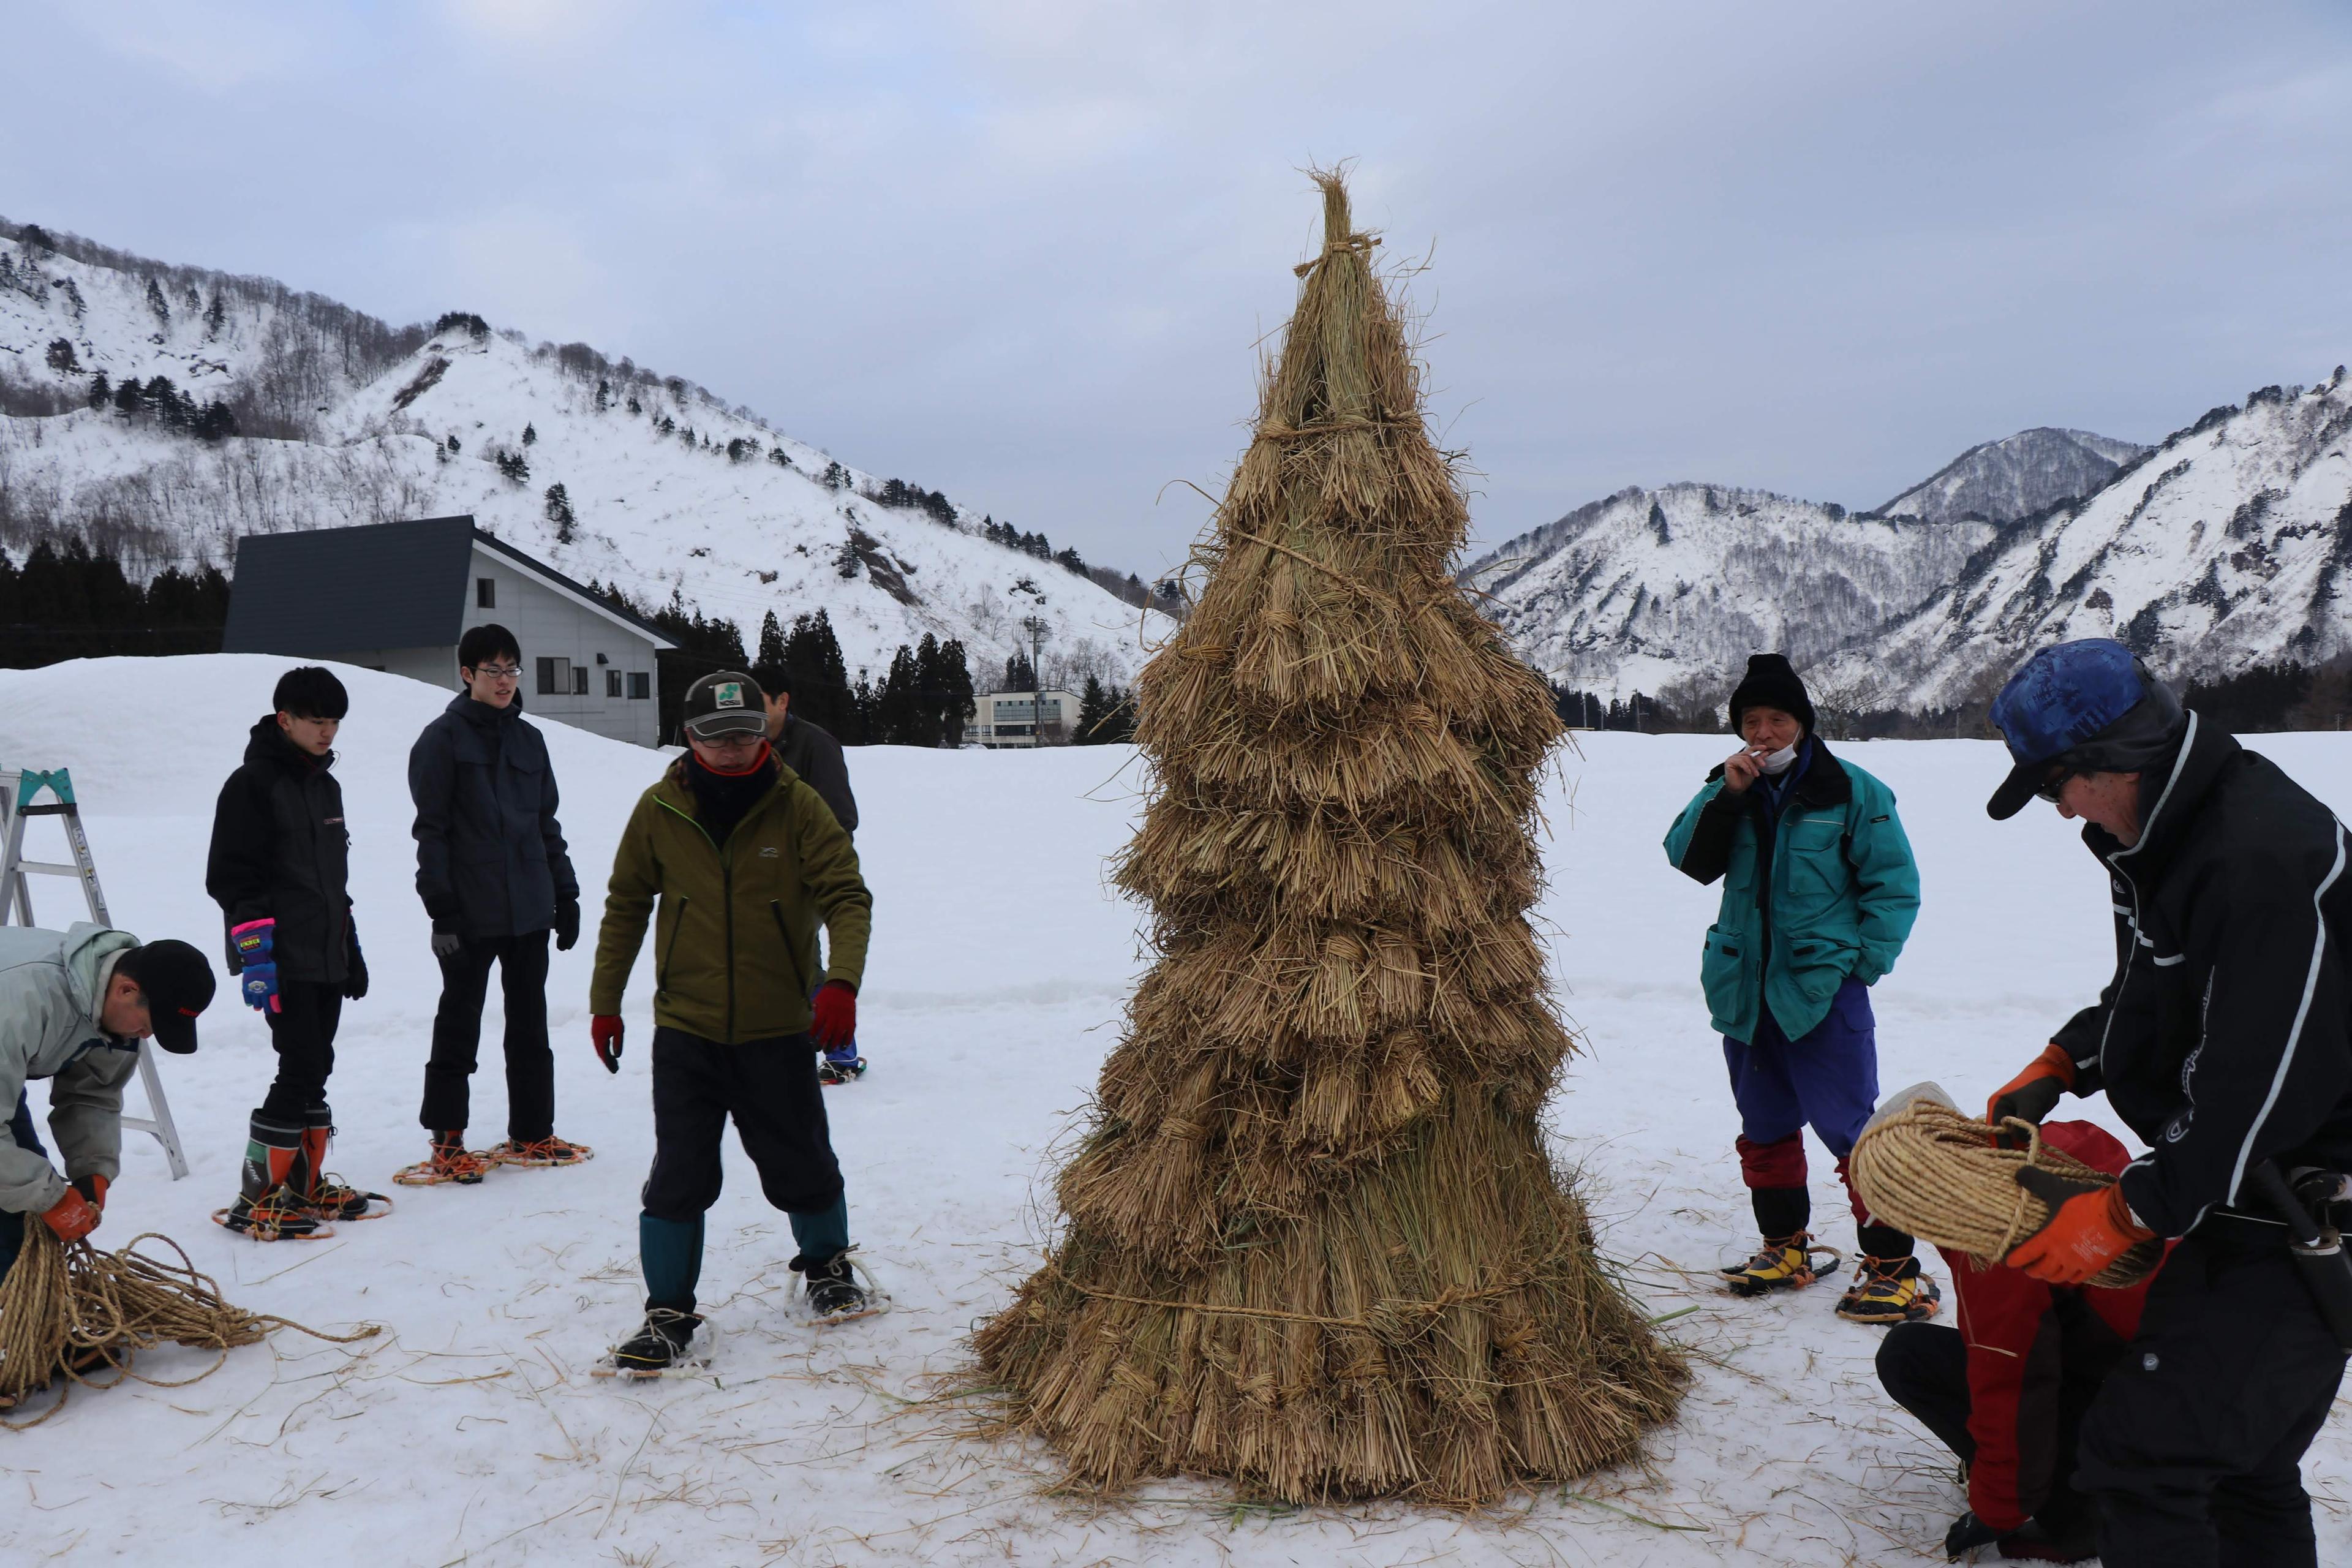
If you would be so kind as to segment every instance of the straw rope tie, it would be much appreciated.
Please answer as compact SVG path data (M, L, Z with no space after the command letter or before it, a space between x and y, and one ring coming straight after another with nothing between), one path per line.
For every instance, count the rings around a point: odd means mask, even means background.
M1503 1284L1472 1290L1452 1288L1425 1301L1393 1299L1377 1303L1369 1312L1356 1316L1329 1316L1273 1309L1133 1296L1093 1288L1073 1278L1056 1263L1048 1260L1044 1268L1062 1282L1091 1299L1170 1310L1304 1323L1321 1327L1357 1330L1384 1342L1396 1343L1412 1337L1419 1328L1412 1319L1433 1317L1454 1307L1505 1295L1534 1285L1536 1272Z
M1318 256L1296 266L1294 269L1295 276L1304 278L1323 262L1341 254L1351 253L1365 254L1381 243L1381 237L1359 232L1344 239L1329 242Z

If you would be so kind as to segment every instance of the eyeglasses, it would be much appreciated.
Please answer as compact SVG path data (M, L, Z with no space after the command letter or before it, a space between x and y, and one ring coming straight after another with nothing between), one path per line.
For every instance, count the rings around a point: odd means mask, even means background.
M522 672L519 667L508 666L485 665L475 667L475 674L478 677L485 677L496 679L518 679Z
M2062 767L2054 771L2049 778L2035 793L2042 799L2053 805L2060 804L2063 786L2075 773L2074 770Z

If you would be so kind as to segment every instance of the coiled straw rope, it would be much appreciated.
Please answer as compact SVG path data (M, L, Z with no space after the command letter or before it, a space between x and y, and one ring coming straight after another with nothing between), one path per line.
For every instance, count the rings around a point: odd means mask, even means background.
M62 1372L70 1383L89 1382L66 1363L107 1352L118 1366L128 1362L127 1352L169 1342L221 1352L257 1342L278 1328L289 1328L331 1343L347 1343L378 1334L380 1325L363 1324L351 1334L332 1335L274 1315L251 1312L225 1301L214 1279L196 1270L182 1247L156 1233L142 1234L120 1251L100 1251L85 1240L64 1244L38 1219L28 1215L22 1251L0 1288L0 1394L12 1403L47 1385ZM179 1256L177 1264L137 1250L145 1240L158 1241ZM137 1378L156 1387L182 1387L218 1370L219 1361L194 1376L172 1382ZM63 1405L63 1398L34 1420L1 1424L18 1430L38 1425ZM136 1376L124 1368L113 1381Z
M1882 1111L1855 1143L1848 1162L1852 1182L1874 1216L1943 1247L1968 1253L1988 1267L2000 1263L2011 1250L2049 1221L2050 1206L2015 1181L2016 1171L2031 1164L2078 1181L2111 1185L2115 1178L2042 1143L2038 1126L2011 1118L1998 1130L1934 1097L1924 1095ZM2150 1276L2161 1255L2161 1242L2150 1240L2132 1248L2088 1282L2099 1288L2128 1288ZM2000 1146L2011 1135L2023 1135L2023 1149Z

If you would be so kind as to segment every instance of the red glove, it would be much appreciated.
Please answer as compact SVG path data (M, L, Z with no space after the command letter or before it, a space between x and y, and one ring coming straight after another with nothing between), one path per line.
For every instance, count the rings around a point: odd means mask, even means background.
M43 1214L42 1217L62 1242L79 1241L92 1232L100 1223L100 1209L89 1202L78 1189L68 1186L62 1197Z
M2073 1180L2037 1167L2026 1166L2016 1171L2016 1182L2053 1206L2050 1217L2041 1228L2011 1250L2005 1261L2037 1279L2054 1286L2081 1286L2136 1245L2154 1238L2154 1232L2136 1223L2117 1184L2104 1185Z
M110 1184L108 1177L95 1173L73 1178L70 1184L90 1203L102 1211L105 1205L107 1192Z
M820 988L814 1001L814 1018L810 1032L814 1044L826 1049L852 1041L856 1033L856 990L845 982L834 979Z
M2054 1108L2064 1092L2075 1086L2075 1066L2065 1050L2053 1042L2022 1071L1995 1093L1988 1102L1987 1121L1997 1128L2005 1118L2015 1117L2040 1124Z
M618 1016L592 1016L592 1041L597 1058L611 1073L617 1074L623 1049L624 1024Z

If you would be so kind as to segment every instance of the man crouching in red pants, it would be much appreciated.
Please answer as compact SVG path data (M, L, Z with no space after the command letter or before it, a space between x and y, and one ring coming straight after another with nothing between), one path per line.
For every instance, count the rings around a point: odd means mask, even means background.
M2050 1286L2014 1268L1981 1266L1964 1255L1944 1251L1957 1303L1957 1328L1918 1321L1892 1327L1875 1360L1885 1392L1958 1456L1967 1470L1969 1508L1953 1524L1944 1544L1953 1562L1976 1546L1997 1544L2003 1558L2073 1563L2096 1555L2095 1514L2091 1500L2070 1485L2082 1418L2137 1327L2150 1280L2126 1289ZM2120 1174L2130 1158L2118 1141L2089 1122L2043 1123L2043 1142L2109 1174Z

